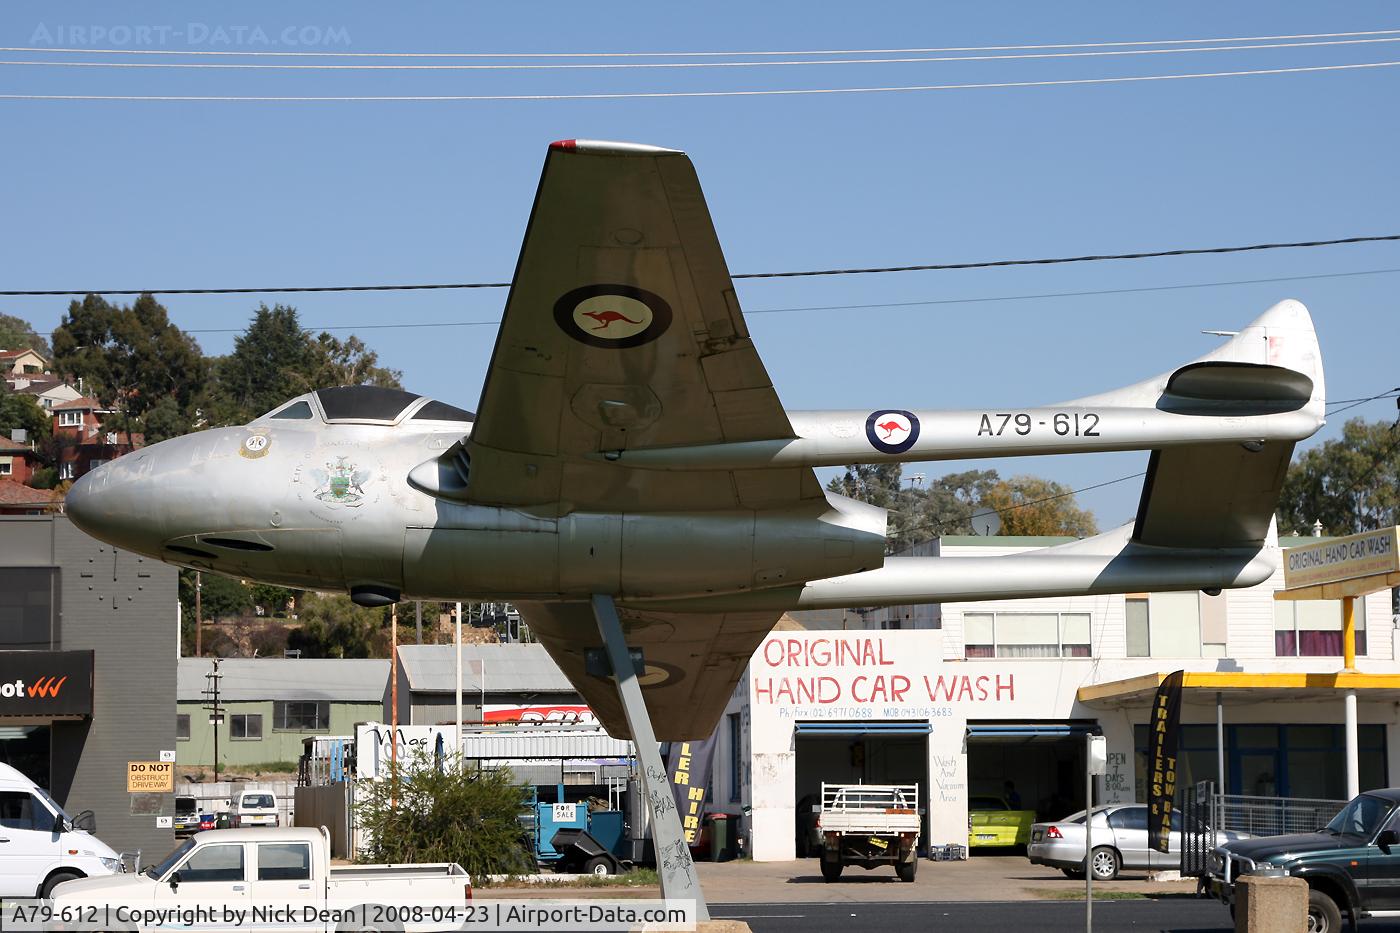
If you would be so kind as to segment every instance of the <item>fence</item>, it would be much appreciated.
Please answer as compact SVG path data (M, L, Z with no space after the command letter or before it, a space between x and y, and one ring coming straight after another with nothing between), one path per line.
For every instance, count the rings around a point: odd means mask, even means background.
M238 796L245 790L258 790L272 793L276 800L280 826L293 825L295 809L295 781L272 781L187 783L177 786L175 793L179 796L190 796L196 799L195 813L217 813L235 809Z
M1346 805L1347 801L1312 798L1289 798L1217 794L1213 782L1202 782L1184 789L1181 811L1181 872L1183 876L1200 877L1205 875L1209 853L1218 843L1218 834L1222 832L1244 833L1253 836L1266 836L1314 832L1324 827Z

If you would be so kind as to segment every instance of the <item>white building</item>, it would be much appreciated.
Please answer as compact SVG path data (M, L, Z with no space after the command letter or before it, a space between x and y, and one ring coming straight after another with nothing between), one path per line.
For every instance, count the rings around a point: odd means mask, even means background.
M759 860L792 859L799 806L826 781L918 782L926 795L925 839L932 844L967 842L969 795L1002 795L1011 781L1024 806L1051 820L1084 807L1084 733L1101 730L1108 742L1109 770L1095 781L1096 802L1143 801L1147 710L1160 678L1178 668L1187 671L1182 710L1181 787L1200 780L1218 781L1216 716L1221 703L1225 736L1223 785L1229 793L1343 799L1346 795L1342 688L1356 689L1359 699L1359 772L1361 788L1385 786L1400 778L1400 686L1390 592L1357 600L1357 673L1342 675L1340 602L1275 602L1273 592L1283 587L1282 571L1262 586L1214 595L1191 592L942 604L938 609L813 614L805 631L774 631L756 652L722 722L712 784L714 809L748 817L752 855ZM941 554L1011 552L1059 539L945 538Z

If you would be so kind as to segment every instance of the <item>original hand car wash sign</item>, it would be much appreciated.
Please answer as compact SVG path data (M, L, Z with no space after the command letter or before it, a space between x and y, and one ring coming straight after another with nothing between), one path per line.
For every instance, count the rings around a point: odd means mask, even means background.
M72 717L92 715L94 656L93 651L0 651L0 716Z

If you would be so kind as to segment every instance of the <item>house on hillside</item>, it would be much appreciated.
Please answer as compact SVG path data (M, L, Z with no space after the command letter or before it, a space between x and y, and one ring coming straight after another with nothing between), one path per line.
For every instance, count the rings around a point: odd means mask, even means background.
M15 439L0 436L0 479L6 479L22 484L28 484L39 465L38 454L27 444ZM23 434L21 430L15 434Z
M4 374L7 380L13 377L29 374L42 374L47 372L49 368L49 361L37 351L30 348L11 350L0 350L0 373Z
M91 398L82 397L75 400L58 403L51 408L54 416L53 432L57 449L57 466L60 480L74 480L84 475L95 467L144 446L144 436L139 433L132 434L129 443L126 433L116 428L108 428L103 425L103 418L113 413Z

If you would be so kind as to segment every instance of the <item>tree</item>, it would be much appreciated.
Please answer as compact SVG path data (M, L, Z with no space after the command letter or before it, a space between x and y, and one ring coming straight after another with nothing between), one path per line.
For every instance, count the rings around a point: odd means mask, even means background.
M342 385L367 384L399 388L401 372L378 366L378 356L353 334L343 342L325 332L314 338L302 328L297 310L291 306L259 307L245 332L236 339L233 352L215 363L217 389L210 416L220 424L243 423L267 412L291 398L314 389Z
M1065 535L1084 537L1098 533L1093 513L1079 507L1070 488L1060 483L1033 476L1017 476L996 482L985 491L979 507L996 511L1001 519L1001 535Z
M315 347L301 326L296 308L279 305L269 308L265 304L259 306L246 331L235 339L233 352L215 363L216 391L213 415L220 424L244 423L270 410L290 398L311 389L311 376L318 363Z
M40 445L51 436L52 419L35 400L32 396L11 392L4 383L0 381L0 435L8 439L14 429L21 429L27 432L29 440Z
M160 431L188 432L196 420L197 404L206 389L208 366L195 340L170 322L166 309L149 294L142 294L132 306L112 305L100 296L89 294L81 302L73 301L53 337L55 367L63 374L82 378L86 392L107 407L118 411L128 443L141 418L166 402L159 415Z
M303 599L298 615L300 626L288 635L287 648L301 650L305 658L357 658L388 657L387 638L382 637L387 631L389 609L369 609L358 607L347 596L307 593Z
M358 336L351 335L343 342L323 331L315 340L320 360L318 370L313 379L313 385L317 388L347 385L371 385L389 388L401 388L402 371L379 367L377 353L368 349Z
M1310 534L1315 521L1321 521L1326 534L1344 535L1400 523L1400 421L1390 424L1356 418L1344 423L1341 438L1325 442L1302 453L1289 468L1281 492L1278 517L1279 533Z
M48 359L52 359L53 352L47 340L41 335L35 332L32 325L27 321L16 316L0 313L0 350L16 350L28 347L37 351Z
M902 468L898 462L874 465L847 465L845 475L834 479L827 485L829 490L889 510L887 549L892 553L941 535L973 533L971 519L989 488L1000 480L995 470L973 470L936 477L925 486L902 485Z
M361 781L365 796L355 806L358 825L366 830L367 845L359 851L361 862L399 864L457 862L475 879L494 874L518 874L535 871L534 855L525 848L518 818L528 804L527 791L506 768L483 769L467 766L459 757L446 759L440 770L429 754L422 754L390 764L388 780Z

